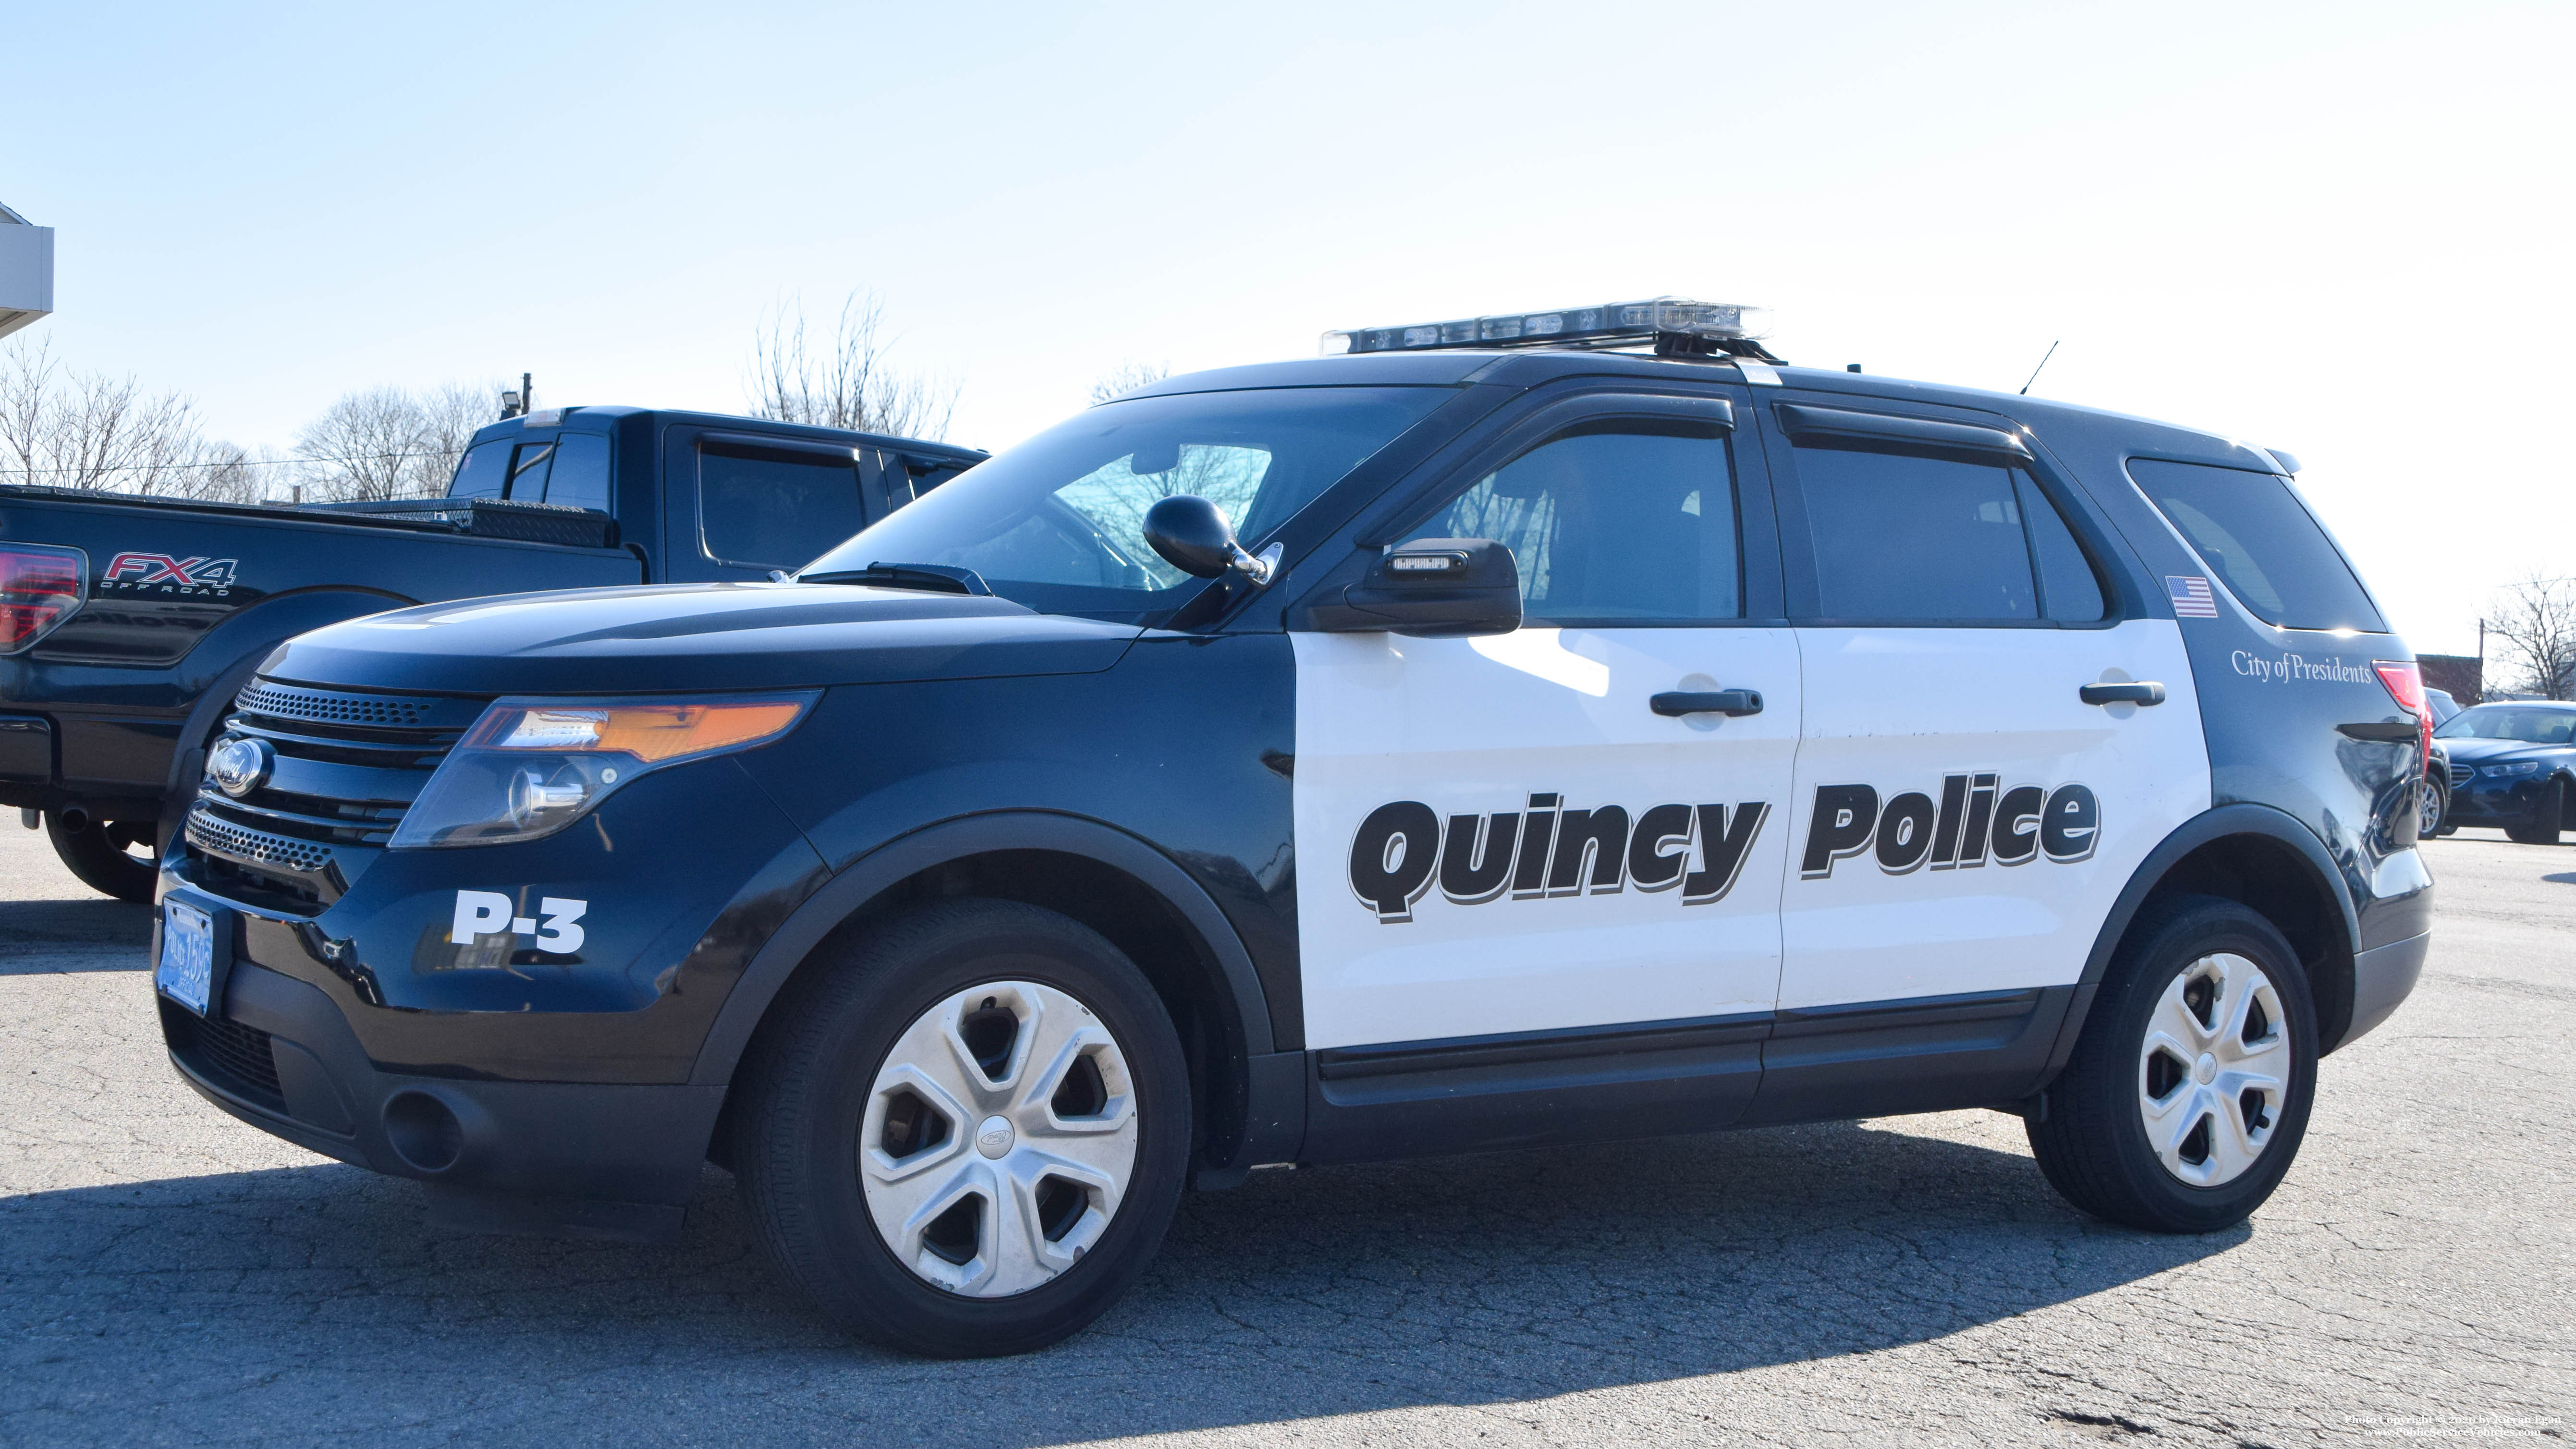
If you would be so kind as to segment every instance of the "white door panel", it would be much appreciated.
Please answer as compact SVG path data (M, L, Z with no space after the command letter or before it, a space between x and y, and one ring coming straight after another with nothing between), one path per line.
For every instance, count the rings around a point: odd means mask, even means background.
M2144 857L2178 825L2210 807L2210 774L2193 680L2176 623L2141 619L2105 629L1800 628L1805 718L1796 771L1793 859L1782 891L1783 1009L2064 984L2075 982L2114 901ZM2105 679L2161 682L2167 699L2158 706L2082 704L2078 688Z
M1780 955L1776 914L1790 831L1785 816L1799 724L1797 640L1786 628L1531 628L1481 639L1417 639L1385 634L1292 634L1298 667L1295 826L1300 859L1299 926L1307 1046L1314 1048L1768 1011L1777 992ZM1660 691L1753 688L1766 697L1759 715L1659 717L1648 703ZM1508 873L1497 842L1511 845Z

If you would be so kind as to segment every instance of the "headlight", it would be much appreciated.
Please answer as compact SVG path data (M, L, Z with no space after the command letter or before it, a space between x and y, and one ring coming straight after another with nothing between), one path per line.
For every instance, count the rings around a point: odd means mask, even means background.
M812 693L694 700L502 700L490 706L436 770L390 840L394 848L491 844L533 839L553 833L581 817L616 789L656 769L766 744L791 730L816 697Z
M2481 767L2479 774L2489 777L2507 777L2526 776L2538 773L2542 767L2540 762L2527 760Z

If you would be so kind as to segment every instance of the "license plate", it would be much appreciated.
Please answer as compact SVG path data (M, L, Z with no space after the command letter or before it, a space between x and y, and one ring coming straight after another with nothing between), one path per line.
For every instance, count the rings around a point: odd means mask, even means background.
M155 985L160 992L202 1017L208 1012L214 973L214 921L209 912L178 900L164 900L159 959L156 964Z

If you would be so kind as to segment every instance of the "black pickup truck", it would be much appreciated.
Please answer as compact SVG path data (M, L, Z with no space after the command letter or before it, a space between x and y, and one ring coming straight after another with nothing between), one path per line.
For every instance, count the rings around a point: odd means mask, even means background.
M191 503L37 487L0 486L0 803L45 826L64 863L88 885L127 900L150 898L158 853L196 790L206 744L261 661L287 638L330 623L419 603L589 586L758 580L799 566L985 456L954 446L719 415L614 406L540 410L478 431L443 498L294 508Z

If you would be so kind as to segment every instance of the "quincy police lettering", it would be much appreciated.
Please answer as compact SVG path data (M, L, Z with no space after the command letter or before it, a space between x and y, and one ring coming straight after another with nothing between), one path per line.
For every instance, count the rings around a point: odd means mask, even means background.
M1823 785L1816 792L1799 873L1806 879L1829 879L1835 862L1869 852L1887 874L2028 863L2041 857L2065 865L2091 857L2100 831L2099 804L2092 789L2080 783L2003 787L1996 773L1963 773L1944 776L1937 803L1930 793L1906 790L1882 801L1878 791L1868 784Z
M1683 906L1720 901L1733 886L1771 808L1767 803L1655 805L1633 817L1620 805L1571 808L1557 793L1537 792L1521 811L1450 815L1445 824L1429 805L1415 801L1390 802L1372 811L1356 830L1349 857L1349 880L1356 897L1386 925L1410 922L1414 905L1436 887L1451 904L1471 907L1508 896L1522 900L1619 893L1679 891Z

